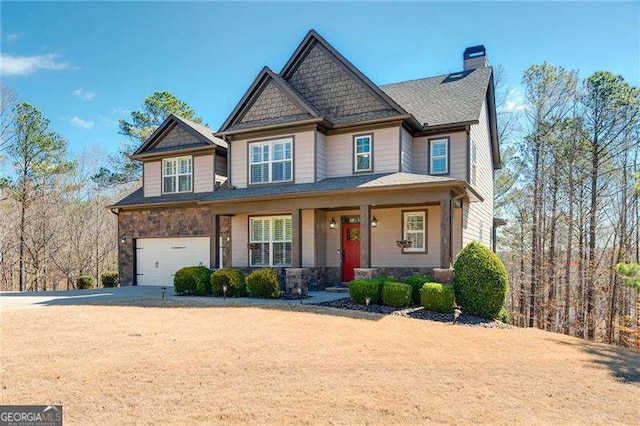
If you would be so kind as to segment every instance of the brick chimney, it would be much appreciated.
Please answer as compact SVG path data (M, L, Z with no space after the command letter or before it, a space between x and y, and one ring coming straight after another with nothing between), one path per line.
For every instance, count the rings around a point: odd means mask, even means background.
M466 48L463 55L463 59L464 71L471 70L488 66L488 60L486 55L486 51L484 45L479 45L475 46Z

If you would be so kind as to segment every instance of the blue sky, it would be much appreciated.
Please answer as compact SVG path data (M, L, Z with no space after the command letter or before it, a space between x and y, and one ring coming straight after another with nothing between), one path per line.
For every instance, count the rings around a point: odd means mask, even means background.
M640 85L640 2L512 2L331 3L101 2L3 2L1 12L2 84L12 87L21 98L39 107L51 121L52 127L69 141L73 153L97 144L108 152L115 152L122 137L117 134L117 120L140 108L144 98L157 90L169 90L190 104L211 128L218 128L265 64L278 72L309 29L314 28L373 81L381 84L458 71L462 65L462 51L470 45L485 44L490 63L504 65L510 86L516 87L526 67L544 61L579 70L582 78L601 68L623 75L631 84ZM510 104L514 109L521 100L515 91Z

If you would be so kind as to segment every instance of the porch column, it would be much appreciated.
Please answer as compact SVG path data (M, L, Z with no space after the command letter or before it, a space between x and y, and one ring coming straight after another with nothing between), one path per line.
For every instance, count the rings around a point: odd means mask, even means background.
M441 200L440 206L441 210L441 222L440 229L441 233L440 258L441 256L440 266L445 269L450 267L452 258L451 250L452 230L452 216L451 199L447 199L445 200Z
M210 216L210 268L215 269L219 268L219 229L219 216L212 212Z
M360 268L370 268L371 264L371 205L360 205L360 252L361 256L360 263Z
M302 264L301 236L302 230L302 220L301 209L292 209L292 268L300 268Z

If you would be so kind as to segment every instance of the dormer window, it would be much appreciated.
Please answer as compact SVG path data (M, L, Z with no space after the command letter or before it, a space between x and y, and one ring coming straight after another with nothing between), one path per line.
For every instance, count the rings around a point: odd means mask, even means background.
M372 135L358 135L354 137L354 172L367 172L372 171Z
M269 141L257 142L249 144L250 180L250 184L256 184L293 181L293 169L293 142L292 138L288 138Z
M176 193L191 192L192 188L192 156L186 156L184 157L180 157L163 159L163 164L162 169L163 173L163 193L166 194Z
M445 175L449 173L449 138L442 138L440 139L433 139L429 140L429 155L430 175Z

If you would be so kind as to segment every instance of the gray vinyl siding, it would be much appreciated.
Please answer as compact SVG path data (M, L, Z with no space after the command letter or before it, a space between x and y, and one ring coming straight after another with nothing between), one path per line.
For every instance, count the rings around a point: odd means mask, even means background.
M449 154L450 158L450 168L449 173L450 177L462 180L467 180L467 136L465 132L456 132L454 133L446 133L427 137L425 136L414 138L413 143L413 165L414 173L425 174L429 174L429 166L428 161L429 155L428 151L429 147L429 140L448 137L450 138Z
M401 154L400 163L400 171L408 173L414 173L413 160L413 137L403 126L401 129L401 147L400 156Z
M324 180L327 176L327 165L326 142L326 137L323 133L316 131L316 175L317 181Z
M214 187L214 162L213 155L193 156L193 189L194 193L207 192L213 191Z
M151 197L158 196L162 195L161 184L161 161L150 161L144 163L143 169L144 179L143 178L144 186L144 197Z
M463 222L463 241L465 245L472 241L479 241L480 224L482 221L483 233L483 238L480 242L486 246L490 246L492 228L493 226L493 204L494 190L493 186L494 182L492 158L491 153L490 131L486 101L484 102L478 124L471 126L470 137L474 144L476 144L477 162L477 182L473 182L474 189L484 198L484 202L465 203Z

